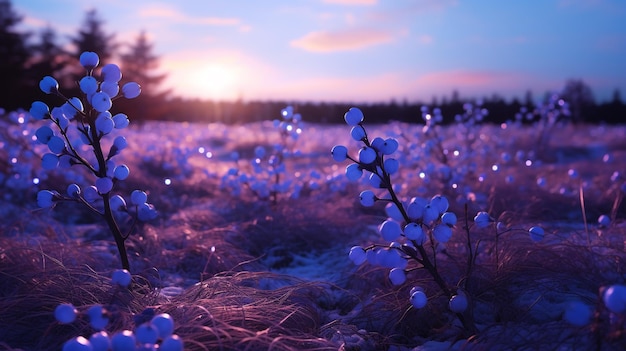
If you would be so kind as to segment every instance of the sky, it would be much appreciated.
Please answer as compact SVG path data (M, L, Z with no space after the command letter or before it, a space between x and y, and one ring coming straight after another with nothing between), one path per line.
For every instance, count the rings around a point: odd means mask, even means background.
M178 96L225 100L280 100L345 102L432 101L433 97L450 97L455 89L461 97L476 98L498 94L506 99L523 98L529 89L537 100L547 92L561 90L568 79L581 79L591 87L597 102L610 101L616 88L626 97L626 0L535 0L513 1L475 0L179 0L13 0L13 9L24 18L19 28L37 33L47 26L56 29L62 45L69 45L68 36L75 36L89 9L96 9L108 33L114 33L122 51L145 29L160 60L159 72L168 74L164 86Z

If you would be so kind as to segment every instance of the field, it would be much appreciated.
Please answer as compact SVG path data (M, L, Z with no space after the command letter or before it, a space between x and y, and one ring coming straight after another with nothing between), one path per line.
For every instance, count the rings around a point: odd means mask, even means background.
M602 302L603 288L626 281L624 178L626 171L626 128L619 126L556 124L552 129L539 124L438 126L438 139L423 131L423 122L413 124L391 123L366 127L368 135L397 138L400 147L393 153L401 168L392 178L398 198L445 196L458 219L449 242L432 247L438 270L450 286L464 285L472 300L471 314L477 329L469 332L448 308L448 300L425 269L409 269L406 282L394 286L388 278L389 269L367 263L357 266L347 257L352 246L387 245L377 227L388 217L380 200L372 207L361 206L359 192L372 188L365 176L350 182L344 174L349 161L335 162L329 152L334 145L345 145L354 158L361 144L350 138L350 126L301 124L298 139L284 139L271 121L237 126L160 122L133 123L117 133L127 138L129 147L114 160L129 165L131 175L115 187L125 197L134 189L144 190L159 214L156 219L135 225L127 244L133 283L128 289L111 284L111 273L121 265L115 244L105 223L78 202L61 202L51 209L37 208L37 191L50 188L63 194L70 182L89 187L95 179L78 167L44 171L40 160L47 147L30 139L42 122L31 121L26 114L8 113L1 118L0 185L0 350L60 350L65 340L94 333L85 317L65 326L54 320L53 311L59 303L72 303L81 312L98 303L109 311L108 333L134 328L150 310L171 315L187 350L513 350L626 350L626 314L609 312ZM285 145L284 172L267 174L266 156L276 144ZM429 303L420 310L412 306L409 292L416 284L423 288ZM473 223L477 212L485 211L497 222L483 228ZM476 255L472 273L467 275L468 240ZM535 225L546 231L542 240L534 241L527 230ZM267 183L241 180L265 177ZM260 171L250 166L258 156ZM278 179L282 187L266 189ZM133 224L120 219L125 230ZM610 221L598 223L603 214ZM328 116L341 122L343 116ZM424 247L431 251L432 239Z

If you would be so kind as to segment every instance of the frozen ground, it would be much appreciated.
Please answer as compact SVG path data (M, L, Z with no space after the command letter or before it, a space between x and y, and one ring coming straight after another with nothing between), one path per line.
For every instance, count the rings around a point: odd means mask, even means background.
M74 203L61 203L53 209L36 209L35 195L38 189L64 190L69 182L91 185L89 176L74 169L43 173L38 165L43 148L27 141L36 125L23 125L5 115L2 121L0 258L0 349L53 350L70 337L93 332L84 321L70 327L57 325L50 315L57 303L66 302L85 307L98 303L117 307L110 331L133 327L132 317L148 307L173 314L187 349L395 349L438 350L581 349L618 350L626 348L625 316L609 314L598 300L601 287L625 281L623 175L626 171L625 127L565 126L552 131L549 144L539 146L536 127L487 126L474 129L470 146L467 135L454 126L439 130L449 159L449 169L443 169L437 149L428 144L420 125L392 124L368 127L369 135L398 138L401 146L394 156L401 161L401 172L394 179L401 197L447 195L459 221L452 240L438 256L441 270L455 284L464 265L465 235L461 224L483 210L510 228L521 228L502 237L496 252L492 229L471 228L474 241L480 239L478 266L472 279L478 334L465 335L425 272L413 271L403 286L392 286L387 280L387 270L366 264L356 268L346 257L351 246L383 242L376 228L386 216L383 207L364 208L358 202L358 192L370 188L366 181L348 182L343 174L346 164L333 162L329 150L335 144L344 144L356 154L358 144L350 139L348 126L306 125L285 162L289 188L274 201L260 198L245 185L238 189L224 185L223 178L232 167L253 175L250 165L258 145L270 150L280 137L271 122L240 126L150 122L123 130L130 147L115 162L129 164L131 175L117 190L126 196L133 188L146 190L160 217L137 228L128 243L132 270L139 287L129 293L112 288L107 277L120 265L116 250L104 223ZM587 325L573 326L562 319L565 312L578 301L594 312ZM415 285L423 285L431 301L422 311L410 307L408 291ZM543 242L533 243L525 230L537 224L547 230ZM596 219L604 213L612 219L610 226L600 227ZM463 175L442 181L447 172Z

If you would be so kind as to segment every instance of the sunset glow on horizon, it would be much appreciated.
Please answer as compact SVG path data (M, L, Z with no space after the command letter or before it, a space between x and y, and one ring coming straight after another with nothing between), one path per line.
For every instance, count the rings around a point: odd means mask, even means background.
M597 101L609 101L616 89L626 94L626 3L618 0L565 0L510 2L447 0L328 0L241 2L185 0L174 2L167 1L77 0L48 1L34 0L26 2L14 1L13 8L24 18L20 28L33 33L30 40L37 39L40 30L49 25L58 32L59 44L68 45L68 37L74 36L89 9L96 9L107 33L114 33L121 52L145 29L160 61L159 73L168 74L163 87L182 97L217 99L377 102L392 100L425 101L450 95L456 90L464 97L482 97L497 94L505 98L522 97L529 90L538 98L548 91L560 90L568 79L581 79L591 87Z

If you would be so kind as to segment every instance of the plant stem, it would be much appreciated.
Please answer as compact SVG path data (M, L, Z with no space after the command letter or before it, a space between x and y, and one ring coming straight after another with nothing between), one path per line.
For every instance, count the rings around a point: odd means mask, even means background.
M122 233L113 215L110 205L110 193L102 194L104 205L104 212L103 216L110 230L114 237L116 244L120 257L122 268L130 271L130 266L127 253L125 246L125 238Z
M468 280L472 272L475 259L474 257L475 253L473 252L470 231L469 226L468 205L466 202L464 207L465 215L465 227L467 240L468 254L468 258L466 274L465 280ZM498 257L497 246L497 235L496 238L496 262Z
M368 166L362 167L381 177L381 187L387 190L391 198L391 200L397 207L406 223L410 223L411 221L403 205L397 196L393 188L391 180L391 175L385 169L384 156L377 156L375 163ZM421 257L409 256L423 266L428 272L447 298L449 299L453 296L453 292L438 271L436 266L428 255L425 248L414 241L412 242ZM457 318L461 321L464 329L472 335L476 332L476 327L473 318L471 304L470 300L470 305L465 313L456 313ZM361 141L368 147L371 147L364 127L363 129L365 135ZM471 243L467 243L470 245L470 262L474 262L471 253ZM348 156L349 159L362 166L364 165ZM447 156L442 152L444 159L447 163ZM436 252L433 252L433 259L436 259ZM440 144L439 146L443 152L443 147ZM380 167L380 173L377 168Z
M110 206L110 193L101 194L103 200L104 210L103 216L115 240L122 265L122 268L130 271L130 267L127 252L125 246L125 239L116 221ZM95 124L95 119L90 120L91 133L92 131L93 147L94 153L98 162L98 171L94 173L98 177L106 177L107 173L107 164L100 143L100 137L98 134Z
M276 168L278 167L274 167L274 174L275 172L274 179L274 188L271 193L272 203L275 208L277 205L278 199L278 192L276 188L277 188L280 182L280 173L276 171Z
M588 248L589 247L591 247L591 242L586 213L585 203L584 196L584 192L583 183L581 179L579 186L579 197L584 226L587 239Z
M433 278L437 284L442 290L446 296L451 297L452 294L450 289L444 280L439 273L437 269L430 259L426 251L422 245L415 245L417 249L421 256L421 260L423 265ZM387 187L387 189L391 197L393 202L401 212L402 215L407 223L411 221L410 220L401 202L400 202L391 185L390 176L388 173L384 172L385 180Z

